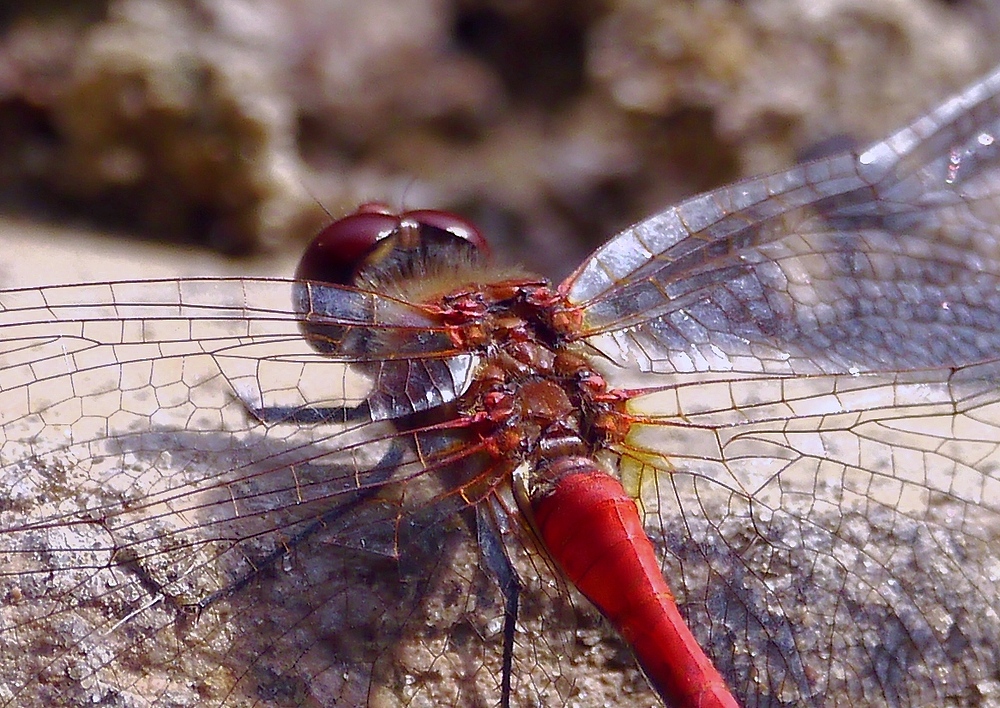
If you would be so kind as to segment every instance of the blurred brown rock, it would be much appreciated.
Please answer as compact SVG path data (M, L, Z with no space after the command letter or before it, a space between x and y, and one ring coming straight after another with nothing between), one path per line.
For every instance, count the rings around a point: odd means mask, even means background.
M782 168L815 141L844 132L862 142L877 137L992 65L1000 54L990 41L1000 13L984 0L946 3L929 0L794 2L783 0L671 2L644 0L526 3L479 0L376 0L360 3L313 0L112 0L71 4L51 3L0 11L0 190L7 206L84 214L115 227L209 244L228 253L295 246L322 221L350 210L359 201L381 199L395 206L453 208L481 222L501 251L560 277L614 230L681 197L751 173Z

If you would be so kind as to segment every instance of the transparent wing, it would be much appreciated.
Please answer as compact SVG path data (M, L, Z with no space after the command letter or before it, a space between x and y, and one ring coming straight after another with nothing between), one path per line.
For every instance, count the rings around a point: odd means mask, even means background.
M423 699L455 703L495 700L500 674L502 607L496 593L487 591L467 525L468 509L481 499L460 491L463 480L482 468L462 426L430 417L401 431L391 420L358 419L344 410L397 383L399 371L425 371L463 356L442 346L426 310L361 291L347 291L353 300L311 309L342 334L364 328L367 341L403 340L419 326L421 339L377 364L358 352L340 357L315 352L299 331L290 281L198 280L103 284L0 292L0 705L363 705ZM566 690L549 666L518 666L518 690L548 704L547 691ZM413 400L452 399L466 383L456 376ZM340 411L302 426L289 419L305 410ZM288 419L262 424L257 418L266 410L286 410Z
M970 364L994 357L1000 346L1000 260L997 256L1000 220L1000 74L996 72L893 135L858 154L844 154L797 166L783 173L744 181L691 199L631 227L597 250L562 287L583 311L589 342L614 362L654 372L725 371L806 374L884 371Z
M0 388L37 399L20 402L20 410L37 411L49 395L45 383L73 371L79 380L86 379L90 370L111 364L130 364L142 378L142 363L200 355L213 360L237 391L263 405L293 404L338 407L359 399L357 386L331 376L330 362L361 364L369 381L362 395L371 403L369 414L376 419L394 418L454 400L468 386L474 357L456 350L447 332L429 310L389 296L361 290L279 280L192 279L107 283L8 291L0 305L0 324L10 365ZM341 353L330 350L330 332L349 342ZM260 388L262 368L269 368L267 382L268 392ZM311 325L306 333L299 329L303 318ZM316 381L312 391L300 390Z
M648 527L664 549L664 571L683 603L693 629L744 705L891 706L990 705L995 701L1000 650L1000 461L1000 363L992 362L949 370L787 378L765 376L669 385L635 397L629 407L638 418L617 460L627 482L644 502Z
M843 154L698 196L628 229L600 249L561 287L584 314L584 341L621 367L609 373L637 395L629 406L638 419L614 461L645 506L648 527L664 546L665 576L676 584L696 633L746 705L988 705L995 702L1000 641L998 532L1000 528L1000 256L1000 73L994 73L902 130L858 154Z

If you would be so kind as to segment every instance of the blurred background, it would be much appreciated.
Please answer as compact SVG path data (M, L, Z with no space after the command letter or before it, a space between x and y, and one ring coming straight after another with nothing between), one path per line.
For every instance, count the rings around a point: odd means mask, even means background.
M0 4L0 286L95 278L222 273L289 274L302 244L318 227L366 200L382 200L397 208L452 209L478 222L503 257L559 279L618 229L688 195L752 174L788 167L817 144L842 135L864 144L914 117L1000 60L1000 3L981 0L476 0L39 0Z

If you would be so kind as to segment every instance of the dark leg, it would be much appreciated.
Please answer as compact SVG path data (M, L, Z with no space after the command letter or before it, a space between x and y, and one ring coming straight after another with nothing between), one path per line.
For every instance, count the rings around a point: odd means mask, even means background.
M402 462L405 446L400 440L396 438L379 462L372 470L366 481L366 486L348 500L341 503L312 522L305 528L276 549L252 563L253 569L225 588L209 595L197 602L193 609L199 613L221 598L231 596L244 588L263 570L273 567L293 549L314 534L372 497L381 490L381 483L386 482Z
M372 420L369 406L366 401L352 408L343 407L313 408L304 406L296 407L253 407L240 399L249 414L263 424L280 424L284 423L307 424L338 423L363 422Z
M497 581L504 599L504 617L501 692L501 708L509 708L511 697L513 651L519 605L520 583L516 572L506 552L499 532L485 504L481 504L476 507L477 513L477 534L480 551L487 567Z

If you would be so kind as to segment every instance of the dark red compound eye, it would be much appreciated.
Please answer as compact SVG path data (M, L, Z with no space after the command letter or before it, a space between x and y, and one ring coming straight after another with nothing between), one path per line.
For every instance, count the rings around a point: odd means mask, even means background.
M326 226L312 240L298 263L295 273L297 279L318 281L332 284L347 285L351 284L358 268L363 264L377 243L399 229L399 217L393 214L363 211L359 210Z
M416 210L395 214L384 204L372 202L363 204L353 213L332 223L320 231L310 243L300 260L295 272L296 279L345 286L357 285L359 273L367 271L369 275L394 263L433 258L438 249L466 248L488 257L488 243L475 226L455 214L437 210ZM311 347L320 352L329 353L341 351L350 328L333 322L328 318L313 311L313 297L337 298L336 292L310 294L308 290L299 290L301 298L297 306L301 315L300 326ZM384 249L380 249L380 243L393 236L398 237Z
M295 274L296 279L316 281L339 285L351 285L360 269L364 267L379 242L397 232L406 225L416 229L421 239L427 238L429 230L441 232L470 245L485 255L489 254L489 247L484 237L472 223L452 213L438 210L414 210L397 214L390 211L383 203L372 202L363 204L355 212L328 225L312 240L299 262Z

